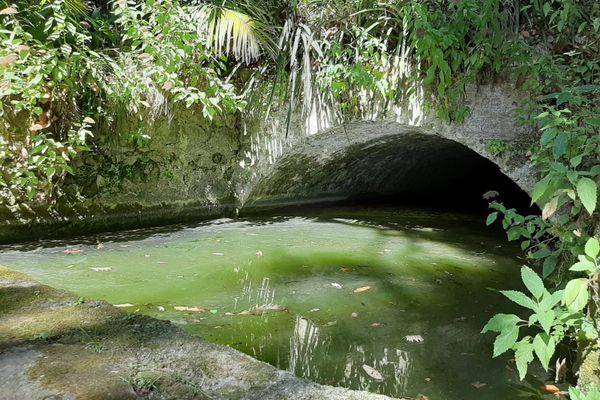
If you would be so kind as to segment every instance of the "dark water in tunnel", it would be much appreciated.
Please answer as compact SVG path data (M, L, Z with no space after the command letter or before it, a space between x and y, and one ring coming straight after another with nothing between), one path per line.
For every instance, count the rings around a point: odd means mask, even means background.
M86 238L2 247L0 263L28 274L46 284L75 292L87 298L101 298L128 310L172 321L192 333L211 341L226 344L266 362L317 382L414 399L420 392L432 399L512 399L518 374L508 357L491 359L493 337L479 334L486 321L497 312L517 311L495 289L519 288L519 250L505 242L503 233L485 227L482 217L455 213L391 208L338 207L334 209L302 210L300 215L284 215L218 220L191 227L123 232ZM67 248L82 250L76 254L65 254ZM101 250L95 246L96 238L103 243Z

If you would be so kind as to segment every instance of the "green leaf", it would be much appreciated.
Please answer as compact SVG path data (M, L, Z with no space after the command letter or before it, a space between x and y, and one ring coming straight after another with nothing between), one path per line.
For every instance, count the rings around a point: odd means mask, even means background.
M545 370L547 371L550 360L554 353L555 349L555 342L552 336L546 333L540 333L534 338L533 342L533 346L535 353L540 361Z
M545 288L541 278L529 267L523 266L521 270L521 277L524 283L527 288L536 299L541 298L544 293Z
M554 140L553 151L554 157L557 159L564 155L566 153L568 145L568 138L567 134L563 133L561 133L557 135L557 136Z
M514 326L521 320L519 317L513 314L497 314L492 317L484 327L481 333L485 333L490 331L495 332L500 332L507 328Z
M577 183L577 193L583 205L590 215L595 211L597 202L597 184L592 179L585 177L579 179Z
M536 183L533 190L532 195L532 202L531 204L535 203L537 200L543 196L547 189L550 181L550 176L546 176L546 177Z
M494 343L493 357L497 357L513 347L517 340L519 332L519 327L515 325L516 326L508 327L501 332L497 337Z
M525 337L515 345L515 358L516 364L519 374L520 381L524 379L526 375L528 366L530 362L534 360L533 351L533 346L531 342L529 337Z
M587 272L588 274L592 274L596 272L596 265L592 262L587 259L583 256L580 256L580 261L576 263L571 267L570 266L569 270L579 272Z
M546 278L555 270L557 263L557 258L554 256L549 256L544 260L543 267L543 277Z
M539 304L541 310L546 311L546 310L550 310L560 302L564 292L562 289L551 294L547 292L546 292L542 298L542 300Z
M486 225L488 226L495 222L496 218L497 220L498 212L494 212L490 214L489 214L486 221Z
M555 314L553 310L546 310L548 311L544 311L536 313L537 317L538 317L538 321L546 333L550 334L550 330L554 321L555 317Z
M587 289L588 283L588 279L584 278L580 278L578 279L574 279L568 282L565 289L563 294L562 303L572 312L577 312L583 309L587 305L588 299L588 293Z
M592 237L586 242L585 247L585 254L595 260L600 252L600 245L599 241L595 238Z
M537 308L537 304L530 298L523 293L518 291L510 290L503 290L505 291L500 291L502 294L512 301L524 307L534 310Z

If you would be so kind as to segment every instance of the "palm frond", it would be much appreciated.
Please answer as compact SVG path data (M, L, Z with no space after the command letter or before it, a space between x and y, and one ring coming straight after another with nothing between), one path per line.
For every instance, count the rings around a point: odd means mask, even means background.
M249 63L259 58L261 54L259 24L252 18L246 14L239 11L220 6L208 5L203 5L195 10L195 18L198 24L198 32L207 36L207 47L222 55L231 55L237 59L247 63Z

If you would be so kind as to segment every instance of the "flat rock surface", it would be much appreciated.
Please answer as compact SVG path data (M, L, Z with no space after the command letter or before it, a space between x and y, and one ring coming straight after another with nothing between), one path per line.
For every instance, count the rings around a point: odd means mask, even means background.
M21 274L0 266L0 400L135 399L182 399L339 400L379 400L390 399L385 396L316 384L275 368L226 346L214 344L189 335L167 322L124 312L104 302L98 301L85 301L70 293L40 284Z

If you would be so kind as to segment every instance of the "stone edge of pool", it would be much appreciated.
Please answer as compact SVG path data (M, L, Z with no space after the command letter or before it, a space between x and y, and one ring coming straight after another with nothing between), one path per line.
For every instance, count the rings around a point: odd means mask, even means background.
M194 399L329 400L383 400L391 397L342 388L320 385L298 377L252 358L227 346L210 343L186 333L169 322L133 314L128 314L105 302L83 299L71 293L40 284L23 274L0 266L0 398L21 399L49 398L56 399Z

